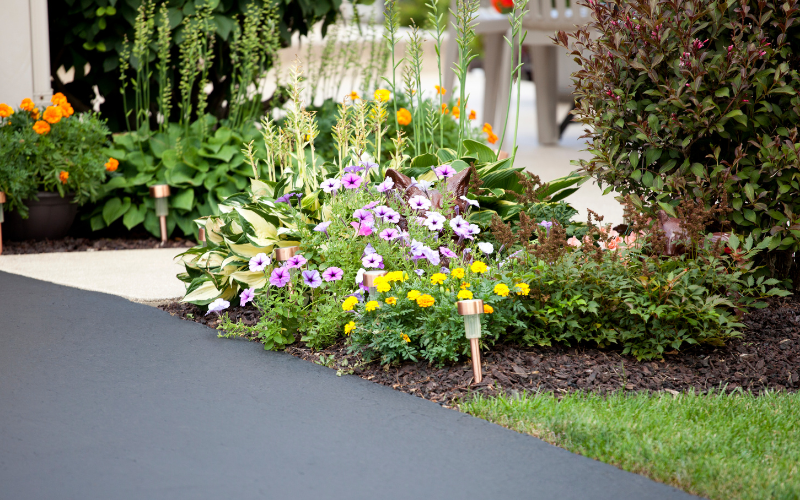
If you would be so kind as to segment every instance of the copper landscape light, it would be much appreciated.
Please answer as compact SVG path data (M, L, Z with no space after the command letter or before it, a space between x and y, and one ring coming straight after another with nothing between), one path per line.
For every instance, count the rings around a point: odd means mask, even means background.
M388 271L379 270L381 271L368 271L364 272L363 277L363 283L368 289L369 295L371 299L375 300L377 297L377 291L375 285L375 279L379 277L388 274Z
M166 218L168 214L168 198L170 195L170 189L169 185L163 184L155 185L149 187L150 196L155 199L155 214L160 220L160 227L162 244L167 241L167 229Z
M4 221L4 215L3 206L6 202L6 197L4 192L0 191L0 254L2 254L2 224Z
M300 246L291 246L289 247L283 247L275 249L275 260L279 262L283 262L287 261L293 257L294 255L298 253Z
M482 380L482 374L479 347L479 340L481 336L481 329L480 316L484 311L483 301L479 299L473 300L465 300L457 302L457 310L458 314L464 316L466 338L470 340L470 344L473 370L475 383L480 383Z
M199 228L198 235L198 242L201 246L205 247L206 245L206 241L205 228Z

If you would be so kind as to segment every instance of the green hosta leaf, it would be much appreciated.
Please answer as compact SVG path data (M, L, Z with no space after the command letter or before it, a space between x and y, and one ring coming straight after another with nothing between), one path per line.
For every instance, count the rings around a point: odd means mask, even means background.
M497 158L497 154L489 147L479 142L467 139L462 142L468 153L473 155L482 163L489 163L494 162Z
M194 190L190 188L181 190L178 194L171 197L170 201L170 205L175 208L188 211L192 209L194 202Z
M138 206L134 205L126 212L123 218L123 223L127 229L131 229L136 226L140 224L145 220L146 212L146 204L143 203Z
M105 223L109 225L117 219L125 214L131 206L131 200L129 196L121 200L118 196L107 201L102 210L102 216Z
M439 164L439 158L432 154L428 153L417 156L411 162L411 167L422 168L428 168L436 166Z

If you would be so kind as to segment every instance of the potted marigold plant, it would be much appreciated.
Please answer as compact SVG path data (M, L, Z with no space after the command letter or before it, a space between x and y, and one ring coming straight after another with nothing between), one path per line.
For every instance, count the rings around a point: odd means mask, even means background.
M116 170L116 162L103 156L103 148L107 146L110 133L104 121L95 113L83 113L74 116L73 108L61 92L52 97L52 105L40 110L29 98L24 99L17 110L4 103L0 103L0 191L6 192L8 216L4 229L7 238L19 240L30 239L59 238L65 236L73 222L79 205L96 199L101 192L107 171Z

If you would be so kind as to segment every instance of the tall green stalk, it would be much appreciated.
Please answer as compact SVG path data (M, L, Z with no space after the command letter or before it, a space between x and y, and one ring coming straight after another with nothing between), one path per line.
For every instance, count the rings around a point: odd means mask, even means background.
M523 18L528 11L526 9L529 0L515 0L512 14L509 18L509 22L512 29L511 40L504 37L507 43L512 47L511 56L511 66L512 66L508 98L503 129L497 153L497 157L499 160L500 151L504 142L508 124L508 115L510 111L511 99L514 83L514 75L516 72L517 92L517 108L515 116L514 136L512 150L512 156L516 148L519 117L519 108L521 85L522 53L523 43L527 35L527 30L522 30L522 22ZM517 60L518 64L514 67L514 41L517 40ZM513 165L514 158L511 159Z
M460 93L460 106L458 144L458 155L462 155L464 134L464 129L467 122L466 108L467 104L466 85L466 79L469 65L478 55L473 53L471 45L475 37L475 23L480 0L458 0L456 12L450 11L455 19L453 24L456 29L457 35L456 40L458 47L459 58L454 70L459 81Z
M436 42L435 47L437 58L439 88L441 89L443 85L443 76L441 60L441 51L442 39L445 27L443 20L443 14L438 14L438 7L435 0L430 0L427 5L428 9L428 19L435 31L431 33ZM438 112L438 126L440 138L439 147L443 147L443 113ZM441 92L436 92L440 100L438 110L440 111L444 102L444 94ZM430 131L432 140L434 136L433 130ZM432 149L436 149L435 144Z
M171 34L170 30L168 12L166 2L160 6L159 15L160 19L158 27L157 38L157 54L158 60L157 65L159 89L158 102L158 106L161 117L161 122L158 129L163 132L167 130L170 115L172 92L172 84L169 78L168 74L170 63L170 52Z
M383 79L386 83L391 85L392 99L394 113L395 129L399 131L399 125L397 121L396 77L396 71L403 60L401 57L400 61L395 62L395 47L397 43L397 33L399 29L399 14L396 7L396 0L386 0L385 7L384 37L388 44L391 51L392 79L390 83L385 77ZM378 163L381 160L377 158Z

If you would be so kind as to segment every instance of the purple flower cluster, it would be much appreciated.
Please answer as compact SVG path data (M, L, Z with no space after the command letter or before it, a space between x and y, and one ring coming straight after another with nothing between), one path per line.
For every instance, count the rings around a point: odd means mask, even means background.
M275 201L278 203L290 203L293 196L297 196L298 200L303 196L301 193L287 193L280 197Z
M461 240L466 239L473 239L475 235L480 233L479 227L475 224L471 224L469 223L459 215L456 217L450 220L450 226L454 232Z

